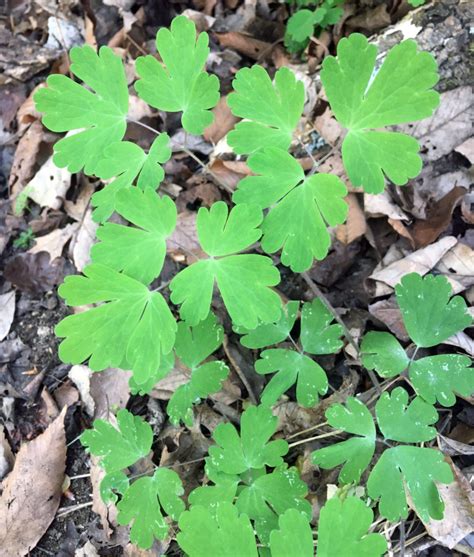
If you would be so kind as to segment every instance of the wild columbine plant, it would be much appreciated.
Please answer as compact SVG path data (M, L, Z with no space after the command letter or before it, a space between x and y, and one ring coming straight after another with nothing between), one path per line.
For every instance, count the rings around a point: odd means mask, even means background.
M68 134L55 144L54 163L110 182L93 195L94 219L100 224L90 263L81 275L67 277L58 292L70 306L88 306L84 311L67 317L56 326L61 360L72 364L87 363L96 372L112 366L132 371L131 392L146 394L179 363L190 380L175 390L166 408L171 422L192 427L195 404L219 390L230 372L226 364L212 357L223 341L223 328L211 310L216 288L244 347L263 350L255 365L257 373L272 376L263 391L260 405L245 407L239 427L223 422L212 431L213 441L205 465L206 481L186 497L178 472L159 466L152 475L133 479L127 470L152 450L153 436L150 424L122 409L112 423L98 419L82 437L82 444L100 459L105 475L100 487L104 502L117 504L119 524L131 524L130 540L144 549L169 536L172 523L178 528L177 542L188 556L313 556L312 508L306 497L308 489L297 468L285 462L291 447L285 439L274 439L278 424L271 407L295 385L298 405L314 408L329 389L328 375L316 358L341 351L345 332L335 311L321 297L302 304L293 300L284 305L273 288L280 282L280 273L269 256L249 253L258 241L264 254L280 254L280 263L301 274L327 255L331 243L327 227L343 223L347 217L346 186L338 177L313 170L308 176L288 150L304 107L305 87L287 67L277 70L273 80L261 65L238 70L227 104L241 120L227 138L235 153L246 156L252 175L241 180L233 195L234 207L220 201L197 212L197 233L203 255L171 279L168 297L150 286L161 274L166 254L166 241L176 227L177 209L171 198L157 192L171 153L169 135L159 132L148 151L123 139L127 128L128 88L123 62L110 48L84 46L71 49L71 71L83 84L63 75L52 75L34 97L46 128ZM425 445L435 438L438 415L434 403L451 406L458 396L469 396L474 390L469 358L456 354L414 358L418 350L435 346L472 324L464 299L451 296L451 287L444 277L406 275L395 290L404 322L415 348L409 355L395 337L385 332L367 332L360 349L362 364L382 377L404 379L417 396L399 386L379 395L373 416L370 404L354 398L327 408L328 424L350 438L315 450L312 460L321 469L341 466L339 491L321 509L317 529L317 555L380 556L388 547L382 535L370 532L375 502L381 515L393 522L408 516L408 496L421 519L441 519L444 506L436 485L453 481L451 472L440 451ZM421 171L420 147L414 137L382 128L431 116L440 101L433 88L438 78L435 60L409 39L392 48L376 72L377 49L363 35L355 34L338 42L337 56L324 59L321 78L334 115L347 130L342 146L343 164L352 183L370 193L383 192L386 180L401 186ZM188 133L201 134L213 121L212 109L219 100L219 80L204 70L209 51L207 33L197 36L194 24L182 15L156 34L158 55L137 58L135 89L139 96L157 110L181 113L181 124ZM367 501L349 494L368 468ZM127 226L106 221L115 212L129 222ZM293 339L295 325L300 339Z

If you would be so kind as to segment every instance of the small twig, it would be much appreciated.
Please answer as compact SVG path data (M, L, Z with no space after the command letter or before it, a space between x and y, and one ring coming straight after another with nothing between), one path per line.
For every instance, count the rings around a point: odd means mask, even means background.
M339 150L341 144L341 140L338 140L331 148L329 152L327 154L316 160L316 163L312 168L308 174L308 176L310 176L314 174L321 165L324 162L329 158L338 150Z
M327 420L326 422L321 423L310 427L293 434L286 438L287 441L291 439L299 436L314 430L322 427L328 424Z
M63 518L63 517L79 510L83 508L89 507L93 505L93 501L88 501L90 502L83 503L69 507L65 507L58 509L58 514L57 512L56 518Z
M226 335L224 335L223 345L225 353L229 361L239 377L241 381L247 390L250 398L253 404L258 405L258 401L256 396L248 380L238 364L230 353L229 348L228 340Z
M69 477L69 478L71 481L74 480L86 478L88 478L90 477L90 473L85 473L87 474L83 474L72 476Z
M318 297L333 316L337 323L341 325L346 339L356 351L358 357L360 352L358 344L335 309L314 281L310 277L307 272L303 272L302 277L310 288L314 295ZM372 370L367 370L367 372L374 386L379 394L381 393L380 383Z
M179 143L172 139L170 140L176 147L184 152L195 161L198 165L202 167L203 171L209 174L216 182L219 185L229 193L232 194L233 190L228 185L221 181L219 177L215 173L211 171L207 164L205 163L190 150L185 146ZM137 120L128 119L129 122L141 126L158 135L160 132L154 128Z
M306 443L316 440L333 436L339 435L339 434L343 433L343 430L337 430L330 432L326 433L316 436L308 438L289 444L289 448L290 448Z
M400 548L399 553L400 557L404 557L405 555L405 521L401 519L399 528L400 538Z

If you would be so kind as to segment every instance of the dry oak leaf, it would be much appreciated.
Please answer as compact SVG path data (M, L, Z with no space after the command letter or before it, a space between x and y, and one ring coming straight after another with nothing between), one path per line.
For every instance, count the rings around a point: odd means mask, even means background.
M64 478L66 455L66 441L64 428L65 408L46 430L34 440L22 445L16 457L14 468L4 481L4 488L0 501L0 557L21 557L29 553L34 548L53 520L59 506Z

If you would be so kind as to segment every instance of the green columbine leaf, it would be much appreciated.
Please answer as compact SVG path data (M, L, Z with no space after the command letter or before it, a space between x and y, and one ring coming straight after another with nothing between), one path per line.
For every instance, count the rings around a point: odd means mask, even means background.
M453 355L440 355L423 358L415 361L410 364L409 373L410 380L418 395L424 398L428 403L435 404L437 400L441 405L449 407L454 405L456 401L456 394L466 397L472 396L474 392L474 374L471 365L471 359L463 355Z
M289 509L279 517L279 529L271 531L270 538L271 557L313 557L314 553L312 532L306 515L295 509Z
M102 159L98 163L95 170L96 175L105 180L115 177L113 181L101 190L92 195L92 205L96 207L93 213L94 221L103 222L116 210L116 195L123 189L131 186L138 176L137 185L142 191L148 188L156 190L164 177L164 171L161 165L169 160L171 153L169 142L169 137L165 132L156 137L147 155L137 144L129 142L114 143L105 148Z
M347 193L346 187L337 176L325 174L316 174L306 178L300 165L290 154L278 148L268 147L251 156L248 160L249 168L258 176L249 176L240 181L238 188L232 197L235 203L251 203L263 208L272 207L265 219L262 227L263 231L262 248L268 253L273 253L282 248L281 261L295 272L303 272L310 268L314 258L323 259L327 255L330 245L330 236L327 230L327 225L334 226L345 221L348 208L343 198Z
M385 332L368 332L364 337L361 344L361 357L363 365L368 369L372 370L376 370L379 375L383 377L392 377L401 373L408 367L409 359L399 342L392 334Z
M380 499L379 506L380 514L392 522L407 518L408 512L405 490L405 486L412 500L417 513L425 523L431 518L439 520L443 517L444 505L434 482L447 483L454 481L449 464L444 462L442 453L434 449L409 446L399 446L387 450L383 453L370 474L367 486L369 496L374 499Z
M168 534L169 527L163 516L161 508L174 520L178 520L185 507L184 502L178 497L184 493L180 478L174 471L164 468L158 468L152 477L143 477L134 481L126 492L121 500L117 505L118 511L117 521L121 525L126 525L133 522L130 533L130 541L143 549L148 549L152 546L154 538L164 540Z
M420 347L431 347L441 343L456 333L471 325L472 320L463 297L456 296L451 299L452 289L446 278L441 276L426 275L423 279L418 273L411 273L404 276L395 288L397 301L400 308L405 326L412 341Z
M256 65L250 68L243 68L238 71L233 82L234 92L228 96L227 102L233 114L248 121L240 122L236 125L234 130L229 133L227 139L229 144L237 154L248 154L258 151L264 146L273 146L286 150L291 142L293 132L301 116L305 100L304 86L287 67L280 68L275 75L274 84L263 66Z
M171 422L178 425L181 420L189 427L193 424L193 420L192 405L212 394L218 392L221 388L229 373L228 367L222 362L218 361L206 363L192 371L191 378L189 382L181 386L175 391L168 404L167 411Z
M198 236L203 250L210 255L210 259L201 260L184 269L172 280L170 286L172 303L181 304L180 315L189 325L196 325L209 314L214 286L216 282L228 312L235 325L253 329L261 322L275 322L281 315L281 301L277 293L268 288L278 284L280 277L270 258L258 255L230 255L247 248L259 239L261 232L258 227L263 217L261 212L257 207L245 204L234 207L229 214L227 206L224 202L218 202L213 204L210 210L203 207L198 211L197 222Z
M235 332L245 335L240 340L241 344L247 348L256 349L280 343L286 339L290 333L296 320L299 307L299 301L289 301L283 308L280 318L276 323L266 323L258 325L255 329L249 330L242 327L236 327Z
M165 112L182 112L182 125L189 133L199 135L213 122L213 115L210 110L219 102L219 82L216 76L207 74L204 70L209 51L207 33L203 32L196 38L196 28L194 23L184 15L173 18L170 29L162 28L157 32L156 45L164 66L152 55L137 58L136 69L140 79L134 84L138 95L150 105Z
M290 52L297 52L305 48L313 34L315 25L322 23L326 14L326 10L323 8L319 8L313 11L306 9L299 10L292 15L288 20L284 40L285 45Z
M416 7L418 7L425 4L426 0L408 0L408 2L411 6Z
M250 469L259 469L266 465L274 467L282 463L282 456L288 452L288 444L283 440L269 441L275 432L277 425L277 418L273 416L271 410L263 406L251 406L242 413L240 435L231 423L219 424L214 431L213 435L216 445L209 448L208 467L216 472L222 472L226 474L240 474Z
M190 327L183 322L178 322L178 327L175 344L175 350L177 355L184 364L191 369L195 368L220 347L222 343L225 330L211 311L206 319L194 327Z
M207 509L214 515L219 505L225 502L232 503L236 497L239 481L239 477L230 475L213 473L206 464L205 470L208 477L211 476L216 485L209 484L198 487L191 492L189 496L189 504L193 506L198 505Z
M101 458L101 464L107 473L119 471L133 464L141 458L146 456L150 452L153 438L153 433L151 428L145 421L123 409L118 412L117 417L118 430L109 422L102 420L94 420L93 429L85 431L81 436L81 444L88 448L91 453Z
M384 127L418 120L431 116L439 103L439 94L432 89L439 79L435 58L429 52L418 52L416 42L412 40L403 41L391 49L374 79L371 81L378 51L362 34L353 34L338 43L337 58L330 56L324 59L321 78L332 109L337 119L348 131L342 146L343 161L350 180L356 186L363 186L368 193L378 193L384 190L385 176L397 185L402 185L419 174L423 162L418 154L420 144L413 138L402 133L373 130Z
M325 414L329 424L333 427L359 436L315 451L311 454L314 463L325 469L330 469L344 463L339 476L339 480L344 483L358 482L363 472L369 465L375 450L376 431L372 416L366 406L355 398L349 398L345 406L338 404L332 405Z
M119 367L133 370L135 381L139 384L145 383L156 371L160 366L161 354L167 354L172 350L175 338L176 323L163 297L157 292L151 292L140 282L101 264L95 263L84 268L84 276L68 276L60 287L58 292L68 305L78 306L105 302L99 306L65 318L56 327L55 332L58 337L65 337L59 347L59 356L65 363L78 364L89 359L89 367L96 372L111 367Z
M161 197L150 188L143 191L135 187L130 187L119 192L116 197L116 211L136 227L129 227L113 223L106 223L98 229L97 236L101 241L92 247L91 254L93 263L100 263L126 274L146 284L150 283L161 273L166 253L166 238L171 235L176 225L177 214L176 207L172 200L168 196Z
M112 503L116 503L118 499L117 492L123 495L129 487L129 479L121 469L117 471L106 474L100 483L100 493L102 501L107 505Z
M54 147L54 162L59 168L67 167L70 172L79 172L83 167L86 174L93 175L106 147L110 144L121 140L125 134L128 105L128 86L122 61L110 48L102 46L97 54L91 46L73 47L70 52L71 65L70 70L74 75L83 81L87 88L77 83L68 77L56 74L49 76L47 80L47 87L38 90L34 96L36 109L43 114L43 124L49 129L55 132L63 132L81 130L58 141Z
M248 485L242 488L238 496L236 504L241 513L246 514L255 524L255 529L260 540L265 544L269 543L270 533L278 527L278 517L290 509L294 509L305 514L308 523L311 517L311 504L305 499L308 489L306 483L302 481L296 468L288 468L283 466L266 475L264 470L254 471L244 480Z
M304 407L314 407L319 401L319 396L326 394L328 387L328 381L325 371L314 361L309 357L296 351L284 349L270 349L262 352L259 360L254 364L258 374L267 374L277 372L266 386L261 396L262 404L271 406L291 387L296 383L296 397L299 404Z
M417 397L408 405L408 392L399 386L390 393L385 392L380 397L376 405L376 414L379 427L385 438L385 439L408 443L416 443L428 441L436 437L436 429L429 426L438 420L438 414L435 408L430 404Z
M376 533L368 534L374 517L373 512L364 502L356 497L348 497L343 501L336 497L329 500L322 508L320 514L318 530L317 557L332 557L336 555L345 555L353 557L377 557L383 555L387 549L387 542L381 534Z
M169 374L173 368L175 363L175 359L173 351L172 351L167 354L161 354L160 364L154 373L151 374L145 382L138 384L133 375L129 380L129 386L132 394L136 394L145 395L150 393L155 385Z
M200 506L194 506L188 511L183 512L179 520L180 533L176 536L178 543L182 550L190 557L208 557L212 556L227 557L259 557L254 533L248 517L244 515L240 515L236 507L229 503L223 502L217 506L215 517L207 508Z
M343 344L341 338L343 335L343 329L341 325L337 324L333 324L334 317L321 300L316 298L310 302L304 303L302 311L300 340L304 351L316 355L331 354L336 353L342 348Z

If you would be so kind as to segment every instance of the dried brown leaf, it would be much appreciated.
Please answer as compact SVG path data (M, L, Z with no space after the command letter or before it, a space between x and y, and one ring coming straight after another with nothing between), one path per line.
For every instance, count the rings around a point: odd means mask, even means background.
M206 140L212 143L216 143L226 135L235 125L239 119L233 115L227 103L227 97L224 96L220 98L219 102L212 111L214 115L214 121L209 127L205 129L203 135Z
M349 209L346 224L338 225L336 229L336 237L342 244L347 245L351 243L365 234L367 230L367 225L364 213L360 206L357 196L353 193L349 193L346 198Z
M249 35L235 31L232 31L224 33L216 33L215 35L220 45L224 48L231 48L242 54L254 60L259 61L271 58L272 50L272 44L270 43L259 40Z
M34 548L54 518L60 502L65 471L66 449L66 441L64 428L65 408L58 417L45 431L34 440L22 445L17 455L14 467L4 482L4 490L0 499L0 557L24 556Z

